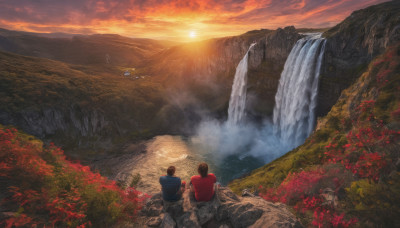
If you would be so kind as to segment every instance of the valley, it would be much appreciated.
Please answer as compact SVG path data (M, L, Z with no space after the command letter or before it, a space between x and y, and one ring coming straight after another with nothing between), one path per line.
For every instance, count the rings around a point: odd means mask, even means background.
M42 185L50 185L53 177L59 185L51 191L60 194L72 185L84 193L85 202L95 203L113 205L111 201L138 212L143 199L145 209L158 200L156 195L160 190L158 179L170 165L176 166L178 175L187 182L195 174L198 162L207 162L226 195L246 193L255 199L288 208L299 220L289 223L309 227L397 227L400 223L396 215L399 211L400 129L400 5L398 1L390 1L355 11L340 23L330 28L311 29L288 26L283 28L252 30L236 36L214 38L190 42L180 42L142 38L130 38L114 34L95 34L91 35L58 33L46 34L0 29L0 119L2 146L0 169L6 176L0 175L0 180L11 186L13 181L6 178L7 172L29 172L30 166L13 161L19 150L36 159L34 164L43 164L36 171ZM205 222L198 213L196 219L186 219L186 213L171 216L176 226L193 222L199 227L243 227L234 225L236 212L226 209L225 217L219 218L218 210ZM64 176L57 167L61 167L70 176L79 171L84 173L76 183L83 183L92 175L98 175L94 186L108 185L102 190L130 189L134 202L125 199L122 193L100 201L88 184L77 184L68 176ZM166 221L165 215L143 212L138 222L144 224L154 220ZM112 215L103 221L95 214L84 218L96 218L100 227L118 223ZM118 214L125 223L116 227L135 226L134 220L123 220L124 213ZM264 212L256 212L261 214L251 223L262 224ZM75 219L70 224L82 224L87 221ZM33 181L28 185L40 192ZM109 206L107 215L111 214L114 206ZM71 161L78 161L82 166L74 165ZM2 193L1 199L12 193ZM246 196L236 202L241 205ZM25 174L17 175L20 182ZM98 191L96 194L115 194ZM28 151L31 147L36 155ZM41 222L47 220L37 216ZM61 227L69 224L60 222Z

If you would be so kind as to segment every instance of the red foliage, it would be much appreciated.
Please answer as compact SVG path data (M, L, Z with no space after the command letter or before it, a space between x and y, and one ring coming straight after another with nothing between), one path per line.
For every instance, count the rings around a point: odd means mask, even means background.
M285 180L281 184L278 188L274 189L275 188L268 189L262 196L267 200L275 202L289 203L292 200L296 200L301 198L308 194L311 194L312 189L324 176L325 171L321 170L316 170L314 171L309 171L307 172L303 171L299 173L289 173Z
M330 227L328 226L336 227L340 227L345 228L354 226L358 221L358 219L356 218L352 218L348 220L345 219L345 214L343 213L339 215L339 214L335 212L333 208L327 208L319 207L314 210L312 225L316 226L317 227Z
M25 226L29 224L33 227L37 224L33 223L32 222L32 218L31 218L24 214L22 214L15 217L9 218L9 219L5 221L5 227L7 228L16 227L20 227Z
M387 145L396 142L400 137L400 133L386 128L383 124L383 122L376 119L373 113L374 101L364 101L357 109L357 113L355 121L357 128L347 134L347 144L339 147L335 139L330 142L326 147L326 152L324 152L326 162L330 163L341 164L355 175L361 178L368 178L377 182L381 176L387 172L388 164L392 162L389 156L384 152Z
M387 75L393 71L389 69L385 69L387 70L383 70L377 74L377 82L381 84L385 84L385 83L389 81L385 79L387 78L385 77L389 76Z
M372 99L362 102L356 109L352 120L353 126L353 130L349 131L345 139L341 137L333 138L325 148L323 163L323 168L309 171L302 171L298 173L289 173L284 181L277 188L261 189L262 193L261 196L267 200L276 202L277 201L291 205L300 213L313 212L313 218L312 225L319 227L325 227L329 226L338 227L347 227L354 226L357 222L356 218L345 219L346 215L342 213L338 213L336 208L332 205L326 202L321 194L323 188L331 188L336 194L344 182L337 177L346 175L347 170L353 174L355 178L366 178L378 182L382 176L387 175L390 171L390 166L393 162L390 153L387 149L388 145L394 144L400 140L400 133L386 128L381 120L377 120L373 112L375 103ZM395 116L399 113L400 108L391 114ZM330 167L339 167L335 169L327 168L329 164L335 164ZM343 125L347 121L342 121Z
M19 206L24 208L23 213L8 219L4 222L7 227L29 225L33 226L38 224L42 226L57 226L62 225L84 227L91 224L86 215L88 209L87 204L83 196L85 189L89 188L93 188L100 194L106 194L109 192L117 196L118 201L114 201L114 205L121 209L125 216L132 219L135 215L139 205L145 197L139 197L141 193L132 188L122 189L118 187L115 181L111 181L97 173L92 172L89 167L66 160L65 156L62 150L52 144L46 149L40 148L42 147L26 140L22 140L15 129L0 129L0 171L1 175L15 180L21 186L12 186L8 188L12 194L12 201L16 202ZM65 185L57 186L58 182L63 182L65 178L73 178ZM48 218L44 220L43 216L37 216L37 214L47 214Z
M16 129L8 129L4 130L0 129L0 141L1 145L0 154L0 160L2 161L0 164L0 169L2 176L13 175L17 173L25 172L32 176L36 177L51 176L53 175L52 166L49 165L39 156L43 154L40 147L36 145L32 144L25 144L20 141L16 139ZM13 171L10 173L11 169Z
M391 113L392 117L394 117L396 119L400 120L400 104L399 107L396 109L398 110L396 110Z
M383 86L388 82L388 76L391 72L395 71L396 67L398 64L398 60L395 58L393 58L393 55L396 53L393 51L386 53L383 57L373 63L374 68L375 67L379 67L379 71L377 75L376 76L376 80L378 84L378 85ZM381 65L382 63L388 63L382 66Z
M260 194L264 199L275 202L279 201L290 205L294 205L294 209L301 213L305 213L309 211L313 212L313 218L312 225L319 227L325 227L329 226L338 227L349 227L357 223L357 219L353 218L346 220L343 213L339 215L331 204L326 204L320 194L321 191L320 186L320 182L329 180L337 191L342 185L340 180L335 176L340 170L334 169L327 171L320 169L317 170L307 171L303 171L299 173L289 173L287 177L277 189L273 188L267 189L262 193Z

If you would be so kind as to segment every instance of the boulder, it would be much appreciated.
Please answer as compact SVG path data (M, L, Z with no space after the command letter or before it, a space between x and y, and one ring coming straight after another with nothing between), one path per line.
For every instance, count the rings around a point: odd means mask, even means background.
M151 219L147 221L146 224L149 227L159 227L163 221L164 216L165 217L163 213L162 215L158 217L154 217L150 218Z
M174 228L176 227L176 223L172 217L167 213L165 214L163 214L162 218L163 216L162 222L160 228Z
M184 228L200 228L201 226L194 211L189 211L191 212L186 212L181 216L177 219L177 224L179 228L181 227Z
M141 212L145 215L150 217L155 216L159 216L163 211L163 201L161 193L157 193L159 194L156 194L146 203Z
M172 216L172 218L176 219L177 218L183 214L183 199L182 199L175 202L173 202L163 201L164 209L165 212Z
M182 199L176 202L167 202L162 200L161 194L156 194L146 203L141 212L141 218L138 220L144 220L147 227L191 227L224 228L261 227L303 227L295 216L288 210L284 204L265 201L263 198L247 194L246 197L238 197L228 188L224 187L220 187L211 201L207 202L197 202L194 198L193 194L187 191L183 194Z

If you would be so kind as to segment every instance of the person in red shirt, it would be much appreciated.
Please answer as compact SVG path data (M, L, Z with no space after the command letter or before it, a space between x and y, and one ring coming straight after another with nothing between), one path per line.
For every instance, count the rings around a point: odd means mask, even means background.
M198 173L201 175L196 175L191 177L191 191L195 193L195 199L198 201L209 201L213 198L214 194L214 185L216 182L216 177L213 173L208 174L208 165L205 163L200 163L198 166Z

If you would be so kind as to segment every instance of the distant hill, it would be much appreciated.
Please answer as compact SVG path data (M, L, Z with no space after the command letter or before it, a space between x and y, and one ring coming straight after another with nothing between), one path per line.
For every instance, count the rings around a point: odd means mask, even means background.
M32 33L0 29L0 50L28 56L41 57L65 62L75 64L80 64L84 65L91 64L111 65L115 66L136 67L140 65L144 59L173 45L178 43L167 41L161 41L149 39L135 38L130 38L112 34L81 35L58 33L47 34L43 33Z
M148 137L150 132L154 134L162 132L163 128L157 116L166 103L162 85L148 77L137 79L130 78L105 72L101 73L102 69L95 67L68 64L42 58L22 56L5 52L0 52L0 123L7 125L13 125L43 139L49 139L61 145L68 150L77 146L94 148L98 147L112 149L113 142L123 142L127 140L135 140ZM99 73L88 74L83 71L91 71Z

